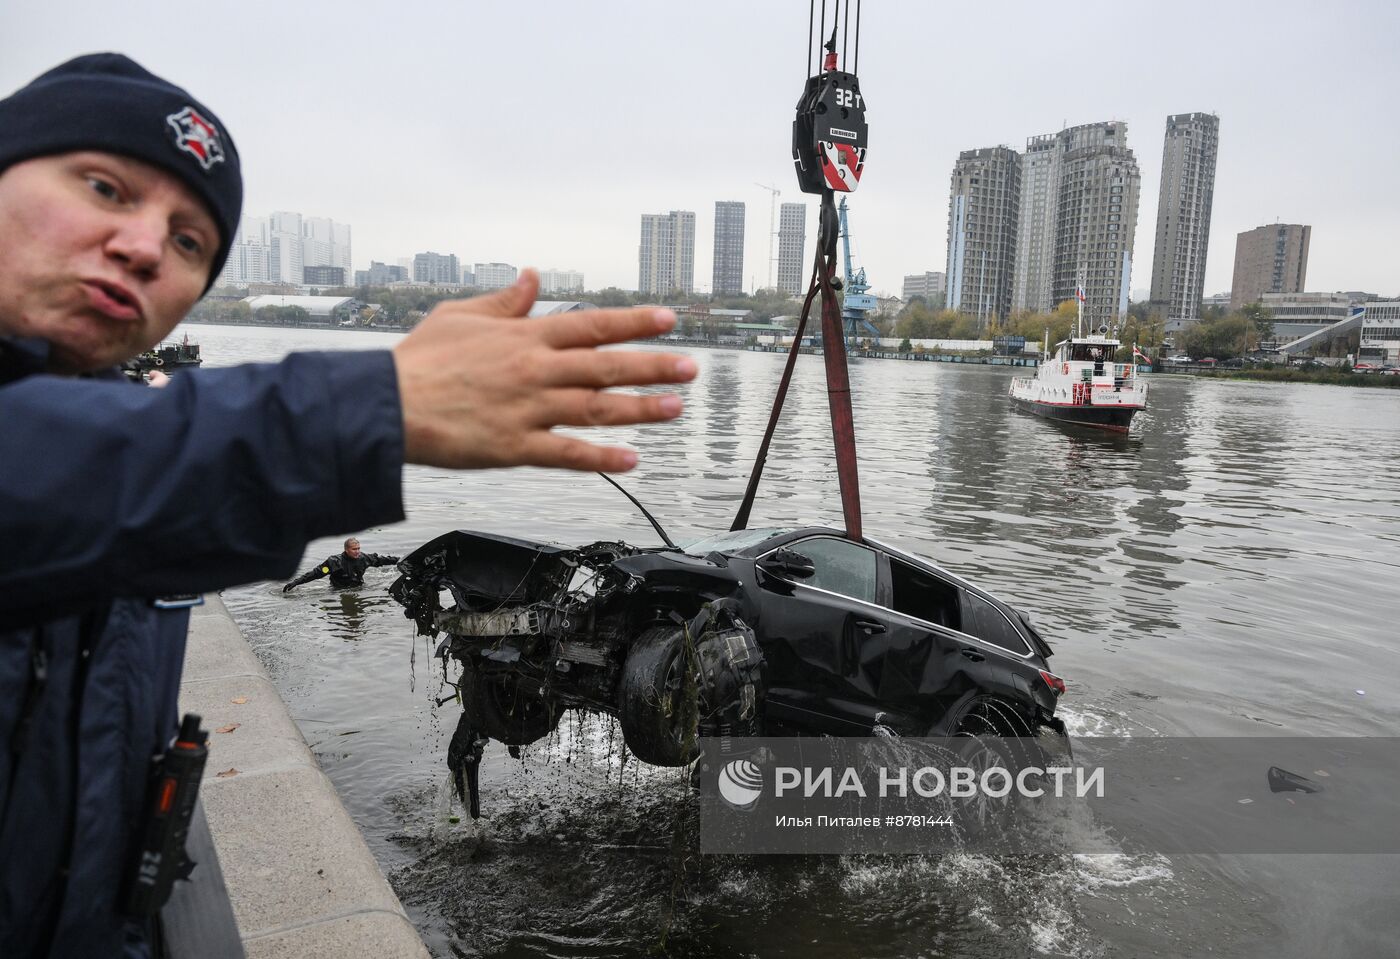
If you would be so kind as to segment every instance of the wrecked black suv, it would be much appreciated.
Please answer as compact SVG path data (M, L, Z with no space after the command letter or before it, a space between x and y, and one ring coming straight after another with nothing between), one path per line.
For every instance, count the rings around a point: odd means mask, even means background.
M572 549L479 532L455 531L436 538L405 557L390 591L422 633L443 636L437 655L461 663L462 725L469 740L489 737L515 747L547 737L568 708L616 715L628 748L645 763L677 767L695 759L697 737L811 734L857 736L889 732L903 736L988 735L1034 737L1047 728L1064 735L1053 710L1065 684L1047 670L1051 649L1022 612L934 565L871 539L856 542L826 528L764 528L723 533L680 548L639 548L618 542L600 542ZM455 772L463 759L448 751Z

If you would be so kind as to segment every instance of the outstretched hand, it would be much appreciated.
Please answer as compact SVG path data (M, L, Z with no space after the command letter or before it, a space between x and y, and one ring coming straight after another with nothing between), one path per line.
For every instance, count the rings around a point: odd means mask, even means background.
M672 420L681 413L681 399L673 394L640 396L606 391L611 387L689 382L697 374L694 360L674 354L596 349L601 346L657 335L673 328L676 318L670 310L647 308L589 310L532 319L525 317L537 294L538 275L527 269L513 287L483 296L440 304L393 350L405 426L405 459L414 463L455 468L475 468L529 465L609 472L630 470L638 459L631 450L603 446L552 432L555 426L612 426Z

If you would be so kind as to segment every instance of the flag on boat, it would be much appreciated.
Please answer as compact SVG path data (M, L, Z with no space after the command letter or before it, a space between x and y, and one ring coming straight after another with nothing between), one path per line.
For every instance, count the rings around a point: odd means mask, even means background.
M1080 304L1086 302L1086 296L1082 286L1076 286L1076 298Z
M1132 352L1134 358L1140 358L1150 365L1153 363L1152 359L1144 353L1135 345Z

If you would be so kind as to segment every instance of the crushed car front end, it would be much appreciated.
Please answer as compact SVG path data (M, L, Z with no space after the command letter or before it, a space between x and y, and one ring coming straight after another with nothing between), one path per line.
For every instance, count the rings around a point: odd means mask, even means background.
M618 716L628 747L645 762L681 766L694 757L694 738L708 734L754 735L761 706L762 658L746 616L739 582L726 565L670 549L642 549L619 542L597 542L573 549L481 532L455 531L433 539L404 558L390 592L423 634L442 637L436 655L459 664L464 736L482 736L518 747L548 736L565 710L578 709Z

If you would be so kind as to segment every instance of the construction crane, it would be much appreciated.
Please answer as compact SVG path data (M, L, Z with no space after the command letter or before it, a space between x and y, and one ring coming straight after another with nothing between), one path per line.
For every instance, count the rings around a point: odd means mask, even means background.
M774 286L774 278L773 274L776 257L774 246L777 234L777 225L776 214L777 200L782 191L773 185L767 185L755 182L756 186L769 191L772 195L770 199L770 238L768 262L769 270L767 288L771 290Z
M846 197L842 196L838 209L844 262L844 292L842 317L847 343L854 343L860 333L865 332L875 339L880 336L879 330L865 318L877 305L876 297L870 295L864 268L857 270L853 268L850 246L850 238Z

